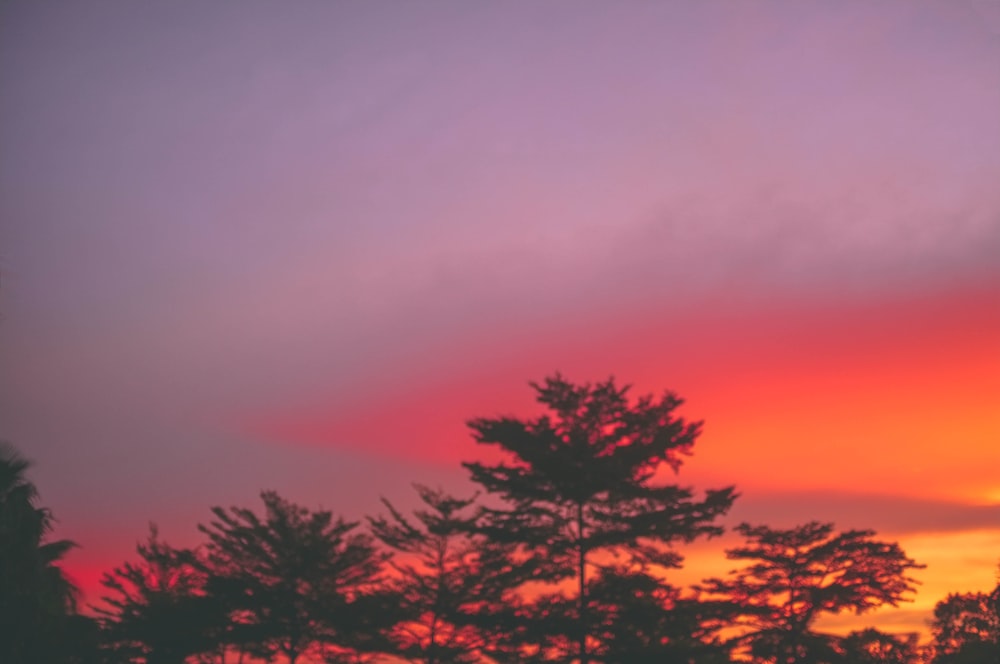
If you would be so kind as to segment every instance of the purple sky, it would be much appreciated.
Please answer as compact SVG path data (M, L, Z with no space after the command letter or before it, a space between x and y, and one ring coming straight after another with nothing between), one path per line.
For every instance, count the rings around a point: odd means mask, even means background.
M974 310L941 346L976 348L967 366L994 367L1000 349L989 337L1000 323L1000 5L994 2L297 2L10 2L0 8L0 432L37 462L34 476L66 535L81 541L88 564L125 555L151 519L165 525L168 536L193 526L213 504L250 503L264 486L355 514L377 508L378 494L404 497L409 480L457 484L461 470L404 449L427 441L398 441L399 454L367 453L363 432L319 446L252 432L251 423L330 408L393 415L392 405L414 394L487 381L458 419L530 404L525 383L559 367L581 381L644 366L638 359L588 363L588 352L660 335L659 352L698 346L677 329L713 310L730 327L754 320L763 339L775 319L881 309L885 303L958 298ZM994 380L978 410L984 438L1000 429L988 406L1000 392ZM641 375L647 389L686 387ZM889 334L913 334L908 313ZM995 522L995 513L979 512L974 523Z

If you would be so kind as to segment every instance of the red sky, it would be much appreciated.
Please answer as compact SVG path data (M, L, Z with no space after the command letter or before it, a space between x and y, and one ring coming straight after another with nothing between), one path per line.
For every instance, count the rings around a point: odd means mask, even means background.
M736 484L743 495L730 517L786 526L814 518L876 529L928 565L916 603L878 619L880 625L916 629L945 592L992 588L1000 555L1000 53L1000 15L990 3L970 2L778 3L551 3L316 4L291 13L257 1L192 7L109 2L4 3L0 16L0 432L36 461L35 480L59 520L58 535L79 541L69 565L88 589L101 570L127 557L151 520L175 543L192 543L210 505L251 505L263 487L355 516L378 510L380 494L406 505L411 480L468 490L459 461L479 455L462 424L473 416L532 411L529 382L557 370L579 382L614 376L641 392L674 389L706 430L678 480L702 487ZM684 579L724 572L723 540L692 549Z

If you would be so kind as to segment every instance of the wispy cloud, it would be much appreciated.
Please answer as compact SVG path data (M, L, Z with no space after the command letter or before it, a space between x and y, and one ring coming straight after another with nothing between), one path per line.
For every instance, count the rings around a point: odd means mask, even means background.
M1000 529L1000 504L974 504L871 493L855 493L831 490L819 491L744 492L729 516L734 520L777 525L802 523L812 520L835 522L840 528L873 529L888 536L965 531L985 529Z

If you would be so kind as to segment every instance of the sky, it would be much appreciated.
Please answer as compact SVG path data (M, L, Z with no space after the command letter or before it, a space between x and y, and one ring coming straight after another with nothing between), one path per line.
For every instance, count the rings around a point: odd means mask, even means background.
M558 371L575 382L617 377L640 393L673 390L685 399L684 416L705 422L703 435L676 480L701 489L735 484L742 495L728 518L785 527L815 519L876 530L926 566L915 602L868 617L831 620L831 630L870 624L901 631L923 629L932 606L946 594L994 587L1000 547L1000 4L987 0L940 2L299 2L10 2L0 9L0 433L35 462L32 477L58 520L56 535L78 541L67 567L93 598L100 572L128 558L152 521L173 544L192 544L212 505L256 505L261 488L356 518L379 511L379 496L410 506L414 481L471 493L461 462L482 457L463 423L471 417L535 413L529 382ZM681 582L725 573L724 539L691 546Z

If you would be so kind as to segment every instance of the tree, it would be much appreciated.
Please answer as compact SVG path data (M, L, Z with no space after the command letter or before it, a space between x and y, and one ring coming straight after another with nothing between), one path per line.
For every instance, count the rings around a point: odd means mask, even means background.
M919 660L918 634L914 633L903 637L888 634L871 628L853 632L840 640L837 649L844 664L916 664Z
M825 613L852 611L859 614L885 604L896 606L914 587L915 580L907 576L908 571L923 567L907 557L898 545L873 539L874 531L854 530L836 534L829 523L812 522L787 530L741 524L736 530L748 540L746 544L727 550L727 558L752 562L749 566L730 572L730 578L706 580L706 589L727 598L731 602L739 624L750 630L739 640L757 661L780 664L815 663L837 660L836 639L813 631L812 627L817 617Z
M524 580L536 578L542 573L539 561L528 557L514 544L476 537L474 541L475 551L474 568L470 576L470 593L476 600L462 608L462 620L478 633L479 650L489 661L530 663L548 661L540 647L525 649L525 644L540 644L545 638L545 611L540 602L527 599L522 592Z
M277 493L267 491L260 494L266 509L263 517L246 508L213 508L214 520L198 528L208 536L207 557L212 574L209 587L215 595L226 595L225 604L231 608L231 619L238 624L252 649L268 656L281 655L293 664L307 651L314 650L327 657L350 657L357 647L364 647L363 636L377 631L369 621L380 614L371 603L384 559L375 549L370 535L355 532L360 523L346 521L325 510L311 511L281 498Z
M410 660L430 664L474 662L479 660L476 653L481 645L477 630L470 623L468 613L481 598L477 591L480 561L473 535L477 516L469 511L476 498L461 499L446 495L443 491L414 485L424 507L413 512L414 520L404 516L388 500L382 499L390 515L368 518L374 536L398 554L391 564L397 575L387 583L398 598L402 613L400 622L393 626L392 633L395 654Z
M207 574L195 551L187 549L177 549L160 540L156 526L151 524L148 539L136 545L138 562L125 562L103 576L102 583L107 593L95 610L102 620L108 646L116 661L141 662L145 664L180 664L192 655L212 652L220 648L220 634L226 621L206 593Z
M13 446L0 441L0 635L0 661L14 663L44 661L52 656L51 649L62 640L56 637L66 634L68 621L76 625L82 621L75 619L78 591L58 564L76 544L68 540L46 541L54 523L50 510L37 506L38 492L34 484L27 479L27 472L31 465Z
M464 463L474 481L503 503L500 507L484 509L484 532L494 541L515 545L532 564L530 580L558 584L572 579L573 590L540 595L534 606L545 610L535 618L543 622L545 657L569 657L573 651L581 664L590 661L590 653L597 647L595 625L602 621L588 595L589 575L616 560L636 570L676 568L682 558L670 545L723 532L714 522L730 508L735 496L732 488L709 491L703 500L695 500L693 490L664 482L661 471L668 468L676 472L700 433L701 423L689 423L674 414L683 401L672 393L629 399L629 386L618 387L613 378L601 383L574 385L557 374L532 385L545 412L532 420L507 417L474 419L468 423L478 443L497 446L505 455L499 464Z
M623 569L605 568L588 589L595 614L602 619L596 626L598 647L594 653L596 659L607 664L706 664L729 663L728 650L715 635L718 620L715 604L703 602L697 595L686 595L660 578L651 574Z
M1000 619L991 596L985 593L954 593L936 604L931 625L933 637L933 664L970 664L982 662L1000 661Z

